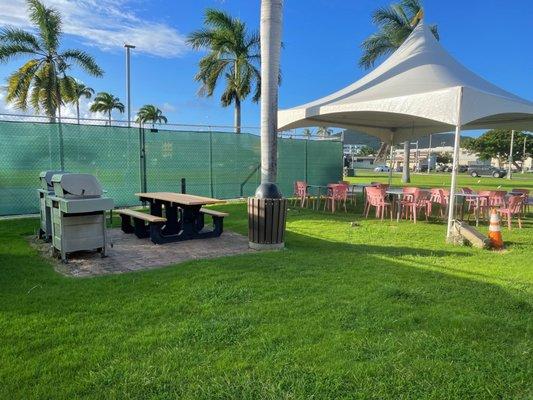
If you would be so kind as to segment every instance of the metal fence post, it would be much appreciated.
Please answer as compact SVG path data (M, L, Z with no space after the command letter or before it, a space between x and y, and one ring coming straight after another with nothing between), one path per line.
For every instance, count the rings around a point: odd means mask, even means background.
M304 181L307 182L308 180L308 140L310 139L306 138L305 141L305 166L304 177Z
M213 178L213 156L212 137L212 133L210 129L209 134L209 172L210 192L210 196L214 198Z
M61 120L59 119L58 125L59 145L60 166L60 170L63 171L65 170L64 155L64 149L63 134Z
M140 170L140 188L141 192L147 192L146 167L146 161L145 138L145 134L144 129L140 123L139 126L139 148L140 166L139 164Z

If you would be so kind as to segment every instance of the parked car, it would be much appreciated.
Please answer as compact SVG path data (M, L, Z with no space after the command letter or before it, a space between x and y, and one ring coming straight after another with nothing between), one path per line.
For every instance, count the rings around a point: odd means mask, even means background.
M435 169L436 172L452 172L452 165L442 164L438 164ZM464 173L468 171L468 166L464 165L459 165L458 168L458 172L460 173Z
M438 172L451 172L451 166L444 164L438 164L435 169L437 173Z
M502 178L506 176L507 172L506 170L488 165L476 165L468 167L468 172L472 177L487 176L491 176L497 178Z
M376 166L374 169L375 172L389 172L390 170L388 166L382 165L380 166Z

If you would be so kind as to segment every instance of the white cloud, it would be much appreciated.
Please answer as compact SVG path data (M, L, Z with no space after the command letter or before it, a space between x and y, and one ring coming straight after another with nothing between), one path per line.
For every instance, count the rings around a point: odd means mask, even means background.
M42 115L42 113L37 116L32 107L25 111L20 110L10 103L5 102L6 95L5 88L0 87L0 120L19 121L48 122L49 118ZM80 116L83 124L96 125L102 125L106 123L108 116L100 112L94 113L89 111L89 108L92 102L90 99L80 98ZM76 104L69 103L62 106L61 109L61 113L63 121L73 123L77 120ZM113 118L123 119L123 115L113 115Z
M85 45L94 46L104 50L115 50L122 49L125 42L137 46L135 51L156 56L170 58L182 55L187 49L184 36L174 28L166 24L147 20L139 17L133 8L134 0L45 0L45 4L59 10L63 18L63 32L81 38ZM0 25L12 25L25 28L30 28L31 24L27 16L25 0L0 0Z
M168 112L172 112L176 111L176 107L173 105L167 102L164 102L162 106L162 111Z

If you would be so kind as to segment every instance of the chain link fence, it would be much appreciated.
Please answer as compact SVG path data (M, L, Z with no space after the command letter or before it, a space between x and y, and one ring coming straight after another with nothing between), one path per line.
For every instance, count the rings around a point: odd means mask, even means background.
M39 186L38 175L39 171L64 167L65 171L89 173L97 176L108 195L114 199L117 206L139 205L139 201L135 194L140 191L181 191L181 179L186 178L187 193L202 195L224 199L245 197L253 194L260 181L260 138L256 135L244 133L237 134L197 127L193 130L175 130L117 126L92 125L71 123L22 122L0 120L0 215L24 214L38 212L38 200L36 190ZM338 181L342 175L342 144L337 141L280 137L278 144L278 184L285 195L292 194L294 180L305 180L312 184L324 184Z

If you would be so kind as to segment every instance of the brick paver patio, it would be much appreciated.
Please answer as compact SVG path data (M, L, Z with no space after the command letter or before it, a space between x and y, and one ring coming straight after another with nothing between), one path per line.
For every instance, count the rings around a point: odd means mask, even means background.
M119 229L109 229L108 236L113 247L108 247L107 257L103 258L96 252L81 252L70 255L68 264L64 264L50 256L50 244L32 238L32 243L42 254L53 262L56 270L65 275L77 277L87 277L108 274L112 274L157 268L180 263L191 260L212 258L254 252L254 250L249 249L247 237L230 231L225 231L220 237L197 240L191 240L161 245L155 245L148 239L138 239L134 234L125 234Z

